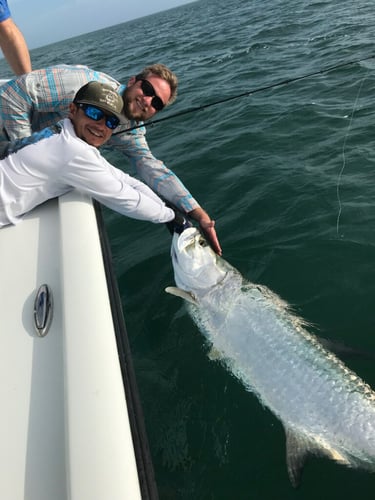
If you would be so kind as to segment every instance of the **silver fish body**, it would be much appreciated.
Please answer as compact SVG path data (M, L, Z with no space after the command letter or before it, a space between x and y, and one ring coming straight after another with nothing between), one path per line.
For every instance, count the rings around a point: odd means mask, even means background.
M315 336L309 333L304 322L292 313L288 305L266 287L247 282L236 269L215 254L195 228L189 228L180 235L174 234L171 253L177 288L167 288L168 292L187 298L191 315L208 340L216 354L247 389L255 393L263 405L267 407L280 419L286 431L288 474L293 485L297 487L306 457L310 454L323 455L352 467L361 467L371 471L375 471L375 394L372 389L332 353L324 348Z

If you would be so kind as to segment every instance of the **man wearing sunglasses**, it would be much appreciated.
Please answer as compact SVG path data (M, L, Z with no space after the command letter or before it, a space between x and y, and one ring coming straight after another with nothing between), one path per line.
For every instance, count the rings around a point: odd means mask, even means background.
M93 81L83 86L77 93L73 101L69 106L69 117L52 126L23 139L10 143L6 156L0 162L0 227L18 222L23 215L47 200L61 195L75 188L89 195L108 207L124 215L137 219L160 223L172 221L176 214L146 185L114 167L101 156L97 148L103 145L111 136L113 131L123 118L123 101L120 95L109 85Z
M221 250L214 226L214 222L194 198L177 176L161 161L154 157L147 143L145 127L141 125L175 100L178 82L175 74L162 64L156 64L145 68L138 74L130 78L126 86L121 84L108 75L83 66L60 65L34 71L9 81L0 88L0 127L4 131L3 143L30 136L32 132L38 131L55 123L62 118L68 116L70 104L75 94L81 86L89 81L97 81L108 84L122 95L124 104L123 113L124 117L123 121L105 145L105 148L117 150L124 154L130 162L133 171L156 193L198 222L214 250L221 255Z

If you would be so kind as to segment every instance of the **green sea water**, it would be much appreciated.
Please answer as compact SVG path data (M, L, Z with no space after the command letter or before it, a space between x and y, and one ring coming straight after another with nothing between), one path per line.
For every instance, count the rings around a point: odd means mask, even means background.
M180 76L179 96L175 104L157 116L162 117L270 86L264 90L174 118L148 128L147 137L153 153L171 167L214 219L226 259L249 280L265 284L293 305L298 314L310 322L318 334L369 350L375 350L375 199L374 112L375 62L372 58L375 15L373 2L341 0L201 0L188 5L31 51L34 68L61 63L81 63L108 73L123 82L148 63L164 62ZM105 214L144 413L160 500L314 500L373 499L375 487L375 476L361 471L353 471L323 459L312 459L305 469L300 490L293 490L286 474L284 434L280 422L220 364L209 359L207 346L179 299L167 295L163 289L174 282L169 252L171 239L165 227L127 219L105 209ZM375 363L356 358L345 362L375 388ZM363 61L282 85L272 85L359 59ZM121 156L111 153L108 158L129 173L129 165ZM2 77L11 76L4 61L0 66Z

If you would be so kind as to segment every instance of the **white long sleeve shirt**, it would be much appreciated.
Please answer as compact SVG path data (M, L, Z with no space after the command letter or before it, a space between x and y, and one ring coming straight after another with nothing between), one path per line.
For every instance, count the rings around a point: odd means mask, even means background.
M0 227L12 223L17 223L21 216L43 202L66 193L74 188L88 194L104 205L128 217L158 223L168 222L174 218L174 212L146 185L113 166L101 156L98 150L77 137L70 119L65 119L55 127L51 127L33 135L17 145L17 150L0 161Z

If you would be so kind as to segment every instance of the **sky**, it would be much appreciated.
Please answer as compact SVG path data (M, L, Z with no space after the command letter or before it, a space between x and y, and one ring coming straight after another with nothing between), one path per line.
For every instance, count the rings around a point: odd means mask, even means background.
M30 49L36 48L86 33L141 17L192 2L191 0L105 0L8 0L8 5L11 11L12 17L22 32Z

